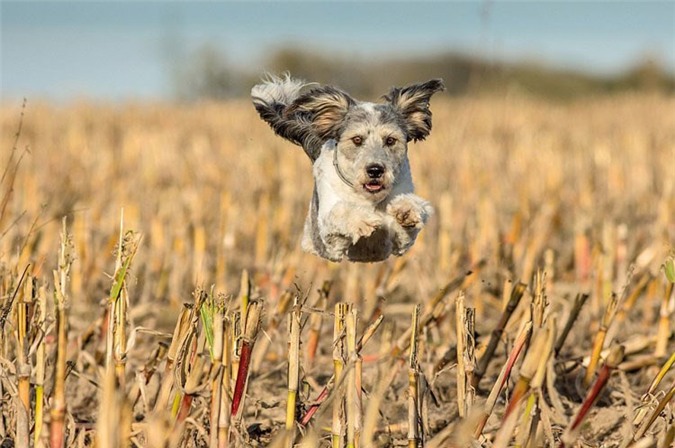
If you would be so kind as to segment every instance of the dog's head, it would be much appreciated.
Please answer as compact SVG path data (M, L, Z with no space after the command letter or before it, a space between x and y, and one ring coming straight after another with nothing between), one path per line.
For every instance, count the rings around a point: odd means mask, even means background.
M374 202L380 202L390 194L402 169L407 169L407 142L426 139L431 130L431 112L429 108L430 97L435 93L444 89L443 81L431 80L424 83L393 89L378 103L359 102L344 92L333 87L321 87L310 90L293 101L284 112L287 119L305 123L314 144L322 144L330 140L336 141L334 163L341 178L359 194Z

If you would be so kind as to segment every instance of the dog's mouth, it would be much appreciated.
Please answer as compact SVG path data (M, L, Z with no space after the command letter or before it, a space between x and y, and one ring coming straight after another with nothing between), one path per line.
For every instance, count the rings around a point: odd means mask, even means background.
M380 180L372 180L367 183L363 185L364 189L368 192L372 194L378 193L379 192L385 189L385 187Z

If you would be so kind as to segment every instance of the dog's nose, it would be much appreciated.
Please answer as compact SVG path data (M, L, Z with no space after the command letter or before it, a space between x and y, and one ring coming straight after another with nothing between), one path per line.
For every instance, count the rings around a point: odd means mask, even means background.
M368 175L371 179L378 179L382 176L384 172L384 168L382 165L378 164L372 164L366 167L366 171Z

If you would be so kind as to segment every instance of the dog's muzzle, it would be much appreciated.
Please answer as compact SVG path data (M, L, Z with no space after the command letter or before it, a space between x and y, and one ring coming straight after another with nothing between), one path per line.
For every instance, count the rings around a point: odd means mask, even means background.
M362 186L368 193L373 194L379 193L385 189L385 187L382 181L385 171L385 167L380 164L371 164L366 167L366 174L370 180ZM344 174L340 168L338 160L338 151L334 149L333 156L333 165L338 176L345 184L352 188L356 187Z
M364 189L370 193L377 193L384 189L384 187L381 180L383 176L385 171L385 167L380 164L371 164L366 167L366 174L370 180L364 184Z

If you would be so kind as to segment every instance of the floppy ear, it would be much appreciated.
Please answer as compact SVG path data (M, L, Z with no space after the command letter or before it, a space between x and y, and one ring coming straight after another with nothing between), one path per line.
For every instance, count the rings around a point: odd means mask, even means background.
M291 103L300 96L300 91L308 85L302 81L291 78L289 74L282 76L267 75L262 83L256 85L252 88L251 93L254 106L262 119L270 125L276 134L298 145L303 145L309 131L305 125L294 120L289 120L284 117L284 112Z
M393 88L385 98L403 118L406 128L408 141L424 140L430 133L432 124L431 119L432 114L429 108L429 101L431 96L435 93L445 89L444 82L440 79L434 79L424 83L416 84L401 88Z
M295 100L285 112L287 117L293 117L301 121L305 119L309 121L316 135L323 140L336 136L338 130L350 107L356 103L348 94L336 88L328 86L325 86L308 91Z

